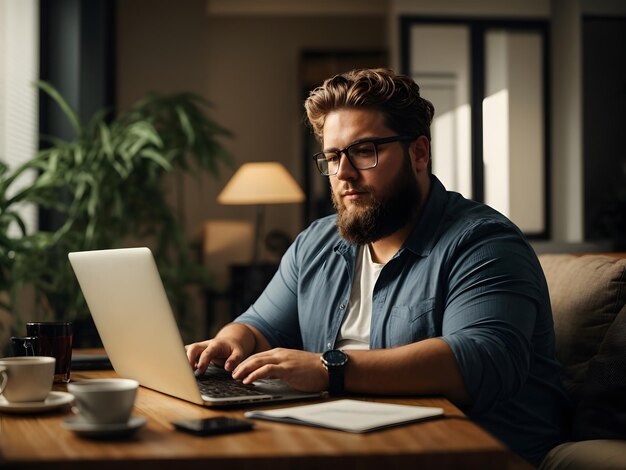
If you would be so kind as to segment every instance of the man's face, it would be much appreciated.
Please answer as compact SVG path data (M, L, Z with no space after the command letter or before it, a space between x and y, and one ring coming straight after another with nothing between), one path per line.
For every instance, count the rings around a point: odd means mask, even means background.
M333 202L338 214L338 227L341 236L352 243L363 244L374 242L392 234L413 220L420 207L421 196L419 187L407 148L400 142L393 142L378 146L378 167L366 170L358 170L353 167L344 155L342 155L338 173L329 177ZM342 149L359 139L387 137L397 135L394 131L385 126L383 116L379 111L364 109L346 109L337 109L327 115L324 126L323 141L323 149Z

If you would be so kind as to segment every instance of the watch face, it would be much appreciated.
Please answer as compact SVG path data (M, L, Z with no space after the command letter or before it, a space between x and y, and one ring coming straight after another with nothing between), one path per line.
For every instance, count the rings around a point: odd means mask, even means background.
M331 351L326 351L323 355L324 360L328 366L339 366L344 365L347 361L347 355L343 351L337 350L329 350Z

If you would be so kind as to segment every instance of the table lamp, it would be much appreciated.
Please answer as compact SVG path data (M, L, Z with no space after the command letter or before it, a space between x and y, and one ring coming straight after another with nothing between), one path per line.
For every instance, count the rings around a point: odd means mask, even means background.
M283 165L277 162L258 162L243 164L235 173L218 196L217 201L222 204L233 205L256 205L256 212L253 255L253 264L258 263L260 251L260 240L263 230L265 205L270 204L299 203L305 200L304 193L296 182Z

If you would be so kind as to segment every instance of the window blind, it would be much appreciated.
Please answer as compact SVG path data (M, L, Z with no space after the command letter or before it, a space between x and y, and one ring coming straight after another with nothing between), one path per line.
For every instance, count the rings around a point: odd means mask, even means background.
M22 163L32 158L37 151L38 141L38 93L34 83L39 77L39 0L1 0L0 5L0 160L13 169ZM37 228L37 209L32 206L23 206L19 210L30 232ZM13 193L25 186L32 184L35 174L25 174L12 188ZM11 235L18 235L17 227L13 227Z

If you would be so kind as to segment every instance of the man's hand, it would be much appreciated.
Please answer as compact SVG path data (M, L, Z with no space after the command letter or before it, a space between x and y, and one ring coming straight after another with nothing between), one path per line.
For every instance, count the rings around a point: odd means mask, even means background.
M223 328L213 339L195 343L185 346L187 356L192 368L196 369L203 374L211 363L224 367L226 371L231 372L239 365L241 361L253 353L269 349L269 344L262 334L255 328L250 325L231 323Z
M326 390L328 386L328 374L320 360L320 354L290 349L276 348L250 356L238 365L233 372L233 378L248 384L260 379L273 378L281 379L295 389L306 392L315 392Z
M212 363L224 367L225 370L230 372L235 369L246 356L242 346L239 342L232 338L215 338L213 339L187 345L185 347L188 359L192 367L202 373L204 373L208 366Z

